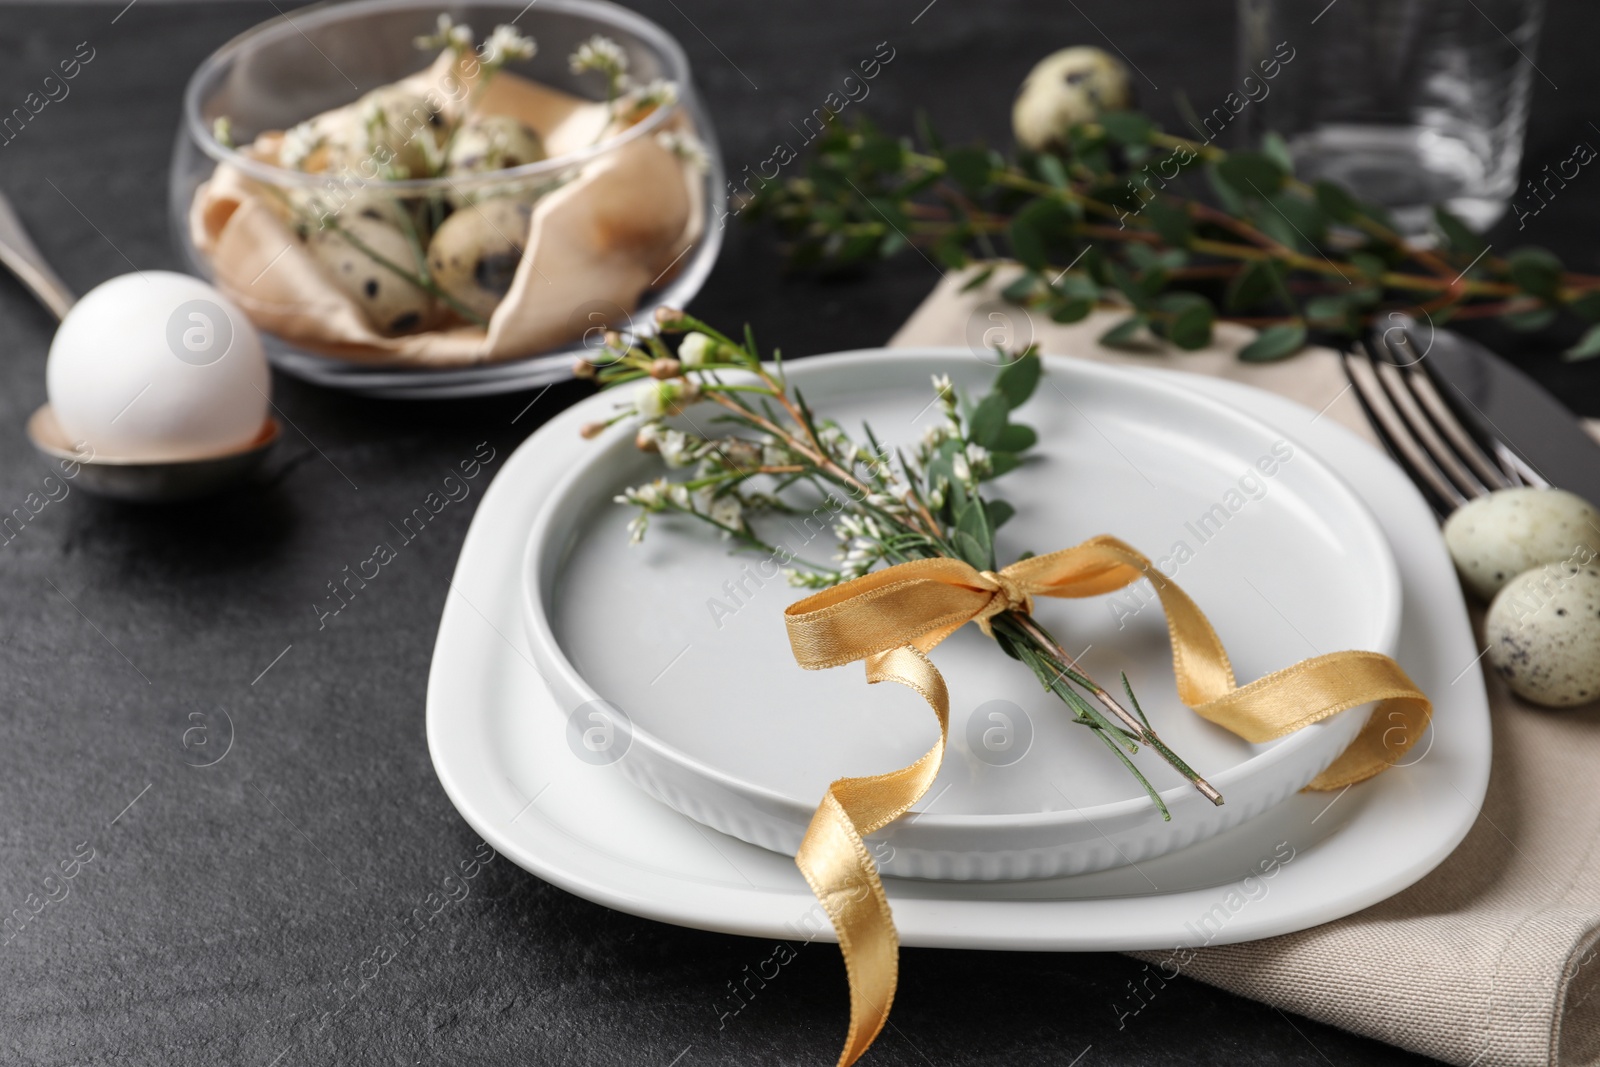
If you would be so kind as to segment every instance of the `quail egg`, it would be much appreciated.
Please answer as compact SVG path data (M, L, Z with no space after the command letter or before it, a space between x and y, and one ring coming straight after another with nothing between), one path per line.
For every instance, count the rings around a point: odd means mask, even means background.
M393 168L399 177L425 177L434 171L433 163L439 159L444 133L444 118L429 103L425 97L394 86L388 86L369 93L356 104L356 113L365 128L364 148L375 163Z
M447 170L453 175L482 173L518 167L546 159L545 145L538 133L509 115L475 116L462 124L451 141L447 157Z
M1547 564L1521 573L1503 586L1490 608L1484 625L1488 660L1517 694L1537 704L1558 707L1586 704L1600 697L1600 565L1563 562Z
M1131 83L1127 69L1118 60L1101 50L1093 47L1072 47L1054 53L1039 62L1024 80L1013 108L1012 119L1016 139L1023 147L1033 151L1043 151L1057 144L1070 126L1093 121L1102 111L1124 109L1132 105Z
M446 173L453 177L465 177L496 172L542 161L546 158L544 143L536 131L509 116L482 116L467 120L451 141L448 152ZM446 199L457 209L483 200L508 197L532 200L542 178L525 178L514 182L498 181L492 184L453 185Z
M1542 564L1569 561L1584 564L1600 556L1600 513L1584 499L1564 490L1520 487L1502 490L1474 499L1453 513L1444 524L1444 538L1464 584L1479 596L1488 601L1514 576Z
M347 218L342 212L337 225L314 230L307 239L307 246L336 286L357 301L373 325L384 334L399 334L429 326L437 313L432 295L373 258L373 254L403 269L414 269L417 257L407 236L393 223L359 214Z
M510 288L527 244L532 205L510 198L494 198L455 210L438 229L429 245L428 262L435 283L450 296L483 317L488 319Z

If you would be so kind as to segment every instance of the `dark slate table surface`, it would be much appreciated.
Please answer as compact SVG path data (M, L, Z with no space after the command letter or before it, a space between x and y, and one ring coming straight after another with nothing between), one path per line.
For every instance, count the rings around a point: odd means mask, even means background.
M771 944L663 926L597 907L494 859L355 996L375 948L480 846L436 783L425 742L422 700L448 577L477 498L447 509L386 576L321 631L313 608L331 579L484 439L502 455L584 389L555 387L513 426L532 395L431 404L357 400L279 378L277 400L295 425L263 486L200 505L159 509L118 506L75 492L46 506L0 553L0 912L58 896L0 948L0 1062L38 1064L565 1063L678 1065L831 1062L845 1025L843 971L832 947L801 952L782 980L721 1026L728 984L771 953ZM883 40L897 51L866 104L885 125L904 130L918 107L937 115L947 136L1004 138L1012 89L1031 62L1056 46L1112 40L1161 83L1145 103L1171 120L1175 93L1219 99L1230 87L1230 4L1007 1L739 4L721 0L645 0L637 6L681 38L716 117L731 170L756 162ZM70 91L0 150L0 180L50 258L78 292L128 268L178 267L165 212L166 170L185 76L227 37L275 14L273 3L117 3L0 5L0 110L8 111L83 40L96 52ZM1401 1064L1414 1056L1181 979L1119 1027L1115 1006L1142 965L1120 956L908 950L893 1022L868 1062L943 1067L981 1062ZM847 283L785 278L768 234L738 226L695 309L717 322L747 321L794 355L881 343L937 278L914 256ZM28 448L23 421L42 400L51 320L7 279L0 283L0 511L20 505L50 471ZM1600 11L1554 3L1536 81L1528 169L1565 158L1575 140L1600 138L1589 120L1599 74L1581 46L1600 25ZM1600 269L1594 191L1573 190L1520 234L1559 250L1576 269ZM1545 341L1517 341L1533 366L1575 406L1600 414L1596 374L1561 366ZM233 747L219 764L198 768L196 724L219 736L233 723ZM46 874L93 849L64 896Z

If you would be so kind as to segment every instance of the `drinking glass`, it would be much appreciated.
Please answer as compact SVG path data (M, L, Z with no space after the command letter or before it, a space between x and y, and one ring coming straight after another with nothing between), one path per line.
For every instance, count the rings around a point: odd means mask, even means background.
M1442 205L1478 230L1489 227L1503 214L1516 185L1532 81L1536 73L1535 52L1544 0L1238 0L1238 74L1248 100L1239 126L1254 143L1270 130L1284 136L1301 178L1335 180L1363 199L1386 207L1407 234L1427 230L1434 205Z

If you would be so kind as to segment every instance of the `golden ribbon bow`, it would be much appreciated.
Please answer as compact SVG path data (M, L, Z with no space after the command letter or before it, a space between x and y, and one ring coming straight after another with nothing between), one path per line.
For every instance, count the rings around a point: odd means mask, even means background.
M1334 790L1377 774L1398 759L1424 733L1432 704L1391 658L1375 652L1345 651L1314 657L1239 687L1220 639L1197 605L1140 553L1118 539L1101 535L1070 549L1019 561L998 572L981 571L953 557L912 561L869 574L793 604L785 613L794 658L806 669L822 669L864 659L868 683L893 680L916 691L932 706L940 725L939 741L908 767L875 776L838 779L827 789L796 855L796 864L835 925L850 988L850 1024L838 1067L848 1067L869 1047L887 1020L897 983L898 941L886 895L863 838L899 818L927 791L940 770L948 733L948 696L943 678L925 654L969 621L990 633L990 619L1007 610L1030 611L1033 596L1078 598L1113 592L1143 577L1150 579L1166 612L1179 698L1196 713L1252 743L1270 741L1350 708L1380 702L1355 740L1307 789Z

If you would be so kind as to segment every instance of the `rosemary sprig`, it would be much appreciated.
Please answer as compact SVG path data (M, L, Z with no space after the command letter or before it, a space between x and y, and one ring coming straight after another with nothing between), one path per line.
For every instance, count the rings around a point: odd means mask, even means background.
M778 561L794 586L818 589L860 576L876 566L932 557L955 557L980 570L996 570L995 532L1014 513L1010 505L985 493L985 484L1017 466L1038 435L1009 417L1032 394L1041 374L1041 360L1030 348L1002 366L989 393L969 403L958 396L947 377L934 377L936 400L945 418L912 449L890 452L866 426L860 442L814 411L783 376L780 361L764 362L749 329L737 340L679 310L658 312L661 331L687 333L674 355L657 335L632 343L613 333L599 357L580 361L575 372L610 389L635 382L640 390L611 418L583 428L588 437L622 421L638 421L637 446L660 454L667 468L693 470L686 479L663 478L624 491L616 500L639 509L629 528L633 541L643 538L653 515L683 513L711 526L740 547ZM1027 665L1045 690L1053 694L1121 760L1167 820L1171 817L1158 792L1130 758L1146 744L1214 804L1223 797L1162 741L1122 678L1132 712L1093 679L1027 611L1011 609L990 620L995 640L1006 653ZM757 533L750 520L766 511L794 515L807 511L841 540L835 567L811 563ZM707 403L721 409L713 425L735 427L740 433L708 434L689 409ZM780 495L804 485L815 494L810 508Z

